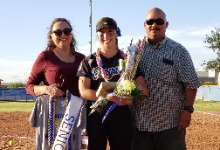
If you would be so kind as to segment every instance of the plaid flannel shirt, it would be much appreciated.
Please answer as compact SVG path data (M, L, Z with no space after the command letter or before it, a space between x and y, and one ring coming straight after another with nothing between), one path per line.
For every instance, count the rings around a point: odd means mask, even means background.
M141 99L135 99L131 108L134 121L134 126L141 131L157 132L172 128L178 126L178 119L181 112L183 108L185 100L185 88L190 89L197 89L200 85L193 63L189 54L187 50L180 44L174 41L167 37L165 37L162 41L153 45L150 44L147 39L146 39L139 64L139 66L144 76L145 82L147 86L148 90L148 96L149 102Z

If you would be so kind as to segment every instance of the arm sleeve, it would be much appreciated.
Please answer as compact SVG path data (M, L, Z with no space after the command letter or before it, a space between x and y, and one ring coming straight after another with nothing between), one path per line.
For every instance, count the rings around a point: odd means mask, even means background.
M88 63L89 60L85 60L87 59L85 57L81 62L77 72L77 76L84 76L88 78L92 79L91 68L91 67Z
M26 85L26 92L29 96L30 95L36 96L34 92L34 87L40 83L45 78L44 76L44 72L46 64L45 57L44 53L42 52L38 57L35 62L32 68L30 76Z
M195 70L193 63L189 54L187 50L184 48L183 52L180 54L179 69L179 78L180 82L183 82L185 87L185 88L190 89L197 89L200 85L200 83Z

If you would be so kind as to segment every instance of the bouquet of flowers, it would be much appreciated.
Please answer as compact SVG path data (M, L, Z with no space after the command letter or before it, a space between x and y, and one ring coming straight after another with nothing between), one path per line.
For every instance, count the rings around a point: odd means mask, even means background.
M132 41L129 47L126 47L126 53L125 51L126 56L125 60L121 59L119 61L119 69L122 73L117 83L116 82L116 87L112 90L105 91L106 94L99 94L99 91L97 96L99 97L98 100L89 108L93 108L92 109L89 115L91 115L94 111L95 113L96 108L101 107L102 107L109 101L110 97L115 96L119 97L119 101L113 104L109 109L103 119L102 121L103 123L105 119L110 112L117 106L121 103L121 98L123 97L134 98L138 97L147 99L148 98L144 95L142 95L142 91L137 89L138 86L133 79L136 72L137 68L139 62L143 47L145 38L142 42L139 39L139 43L137 48L134 46L130 46L132 45Z
M138 85L136 84L134 80L125 80L120 84L118 84L114 90L114 94L118 97L125 96L132 98L140 97L145 98L147 97L145 95L141 95L142 93L143 92L137 89Z

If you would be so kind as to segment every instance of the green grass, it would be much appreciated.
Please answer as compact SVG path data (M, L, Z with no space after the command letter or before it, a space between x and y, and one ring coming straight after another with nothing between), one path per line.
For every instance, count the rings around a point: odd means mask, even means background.
M4 102L0 102L0 112L31 112L33 108L34 104L34 101L2 101ZM206 101L196 100L194 104L194 107L195 111L204 111L204 112L219 111L220 113L220 102L214 102Z
M0 112L31 112L33 108L34 104L34 101L2 101L4 102L0 102Z
M206 101L196 100L194 104L194 110L197 111L202 111L206 112L213 111L220 111L220 102L216 102Z

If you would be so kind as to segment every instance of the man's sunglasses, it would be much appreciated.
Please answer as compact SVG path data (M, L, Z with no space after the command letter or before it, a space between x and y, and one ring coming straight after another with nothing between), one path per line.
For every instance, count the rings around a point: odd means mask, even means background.
M165 22L166 21L160 18L159 18L155 20L153 19L147 20L145 21L147 25L153 25L155 21L156 23L156 25L163 25Z
M52 32L53 33L57 36L61 36L62 35L62 31L66 36L69 36L70 35L72 30L68 28L63 29L65 30L61 30L59 29Z

